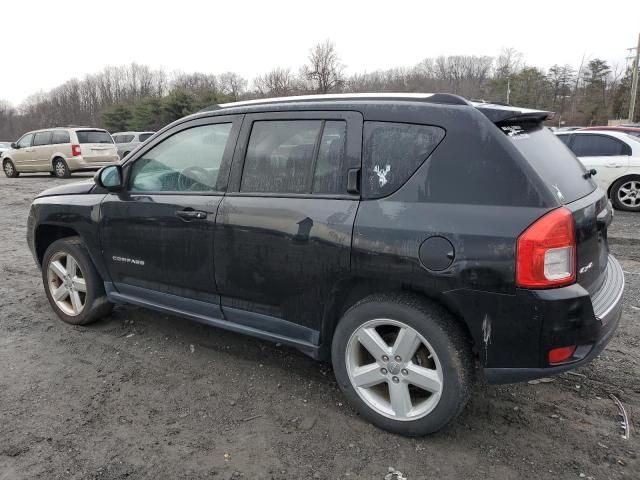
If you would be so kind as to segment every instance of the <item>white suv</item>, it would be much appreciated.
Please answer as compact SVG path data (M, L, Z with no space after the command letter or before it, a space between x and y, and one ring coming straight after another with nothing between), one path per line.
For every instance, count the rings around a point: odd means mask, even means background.
M120 160L113 140L108 132L102 129L88 128L55 128L33 131L25 134L16 142L11 144L11 148L2 155L2 164L5 174L9 177L17 177L20 173L35 172L47 172L61 178L69 177L71 173L76 171L97 170L102 167L116 163Z
M588 130L557 133L558 138L569 147L588 170L595 169L597 173L593 178L608 194L614 206L619 209L623 210L640 212L640 138L621 132L605 130Z

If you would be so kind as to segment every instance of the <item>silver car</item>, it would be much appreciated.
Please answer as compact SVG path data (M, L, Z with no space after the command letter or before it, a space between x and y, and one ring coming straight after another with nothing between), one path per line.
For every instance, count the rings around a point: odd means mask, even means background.
M142 143L152 136L156 132L151 132L120 132L112 134L120 158L123 158L136 148L141 143Z

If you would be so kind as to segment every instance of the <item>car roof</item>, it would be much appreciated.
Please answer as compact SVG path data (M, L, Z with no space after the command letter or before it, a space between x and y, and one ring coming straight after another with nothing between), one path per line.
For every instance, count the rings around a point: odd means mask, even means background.
M480 101L471 102L460 96L446 93L343 93L339 94L306 95L283 97L265 98L213 105L186 118L192 118L200 116L240 113L264 110L265 108L274 107L281 109L295 105L298 109L305 105L312 107L318 104L327 103L337 105L355 104L360 105L400 102L449 106L475 107L495 123L516 119L541 121L550 118L553 112L516 107L505 104Z
M58 130L73 131L82 131L86 130L99 131L107 131L103 129L96 127L81 127L53 127L40 129L27 132L25 134Z
M110 135L133 135L148 134L152 134L156 132L150 131L125 131L121 132L115 132Z
M620 131L622 132L627 131L636 132L640 132L640 127L636 126L602 126L598 127L585 127L580 130L599 130Z

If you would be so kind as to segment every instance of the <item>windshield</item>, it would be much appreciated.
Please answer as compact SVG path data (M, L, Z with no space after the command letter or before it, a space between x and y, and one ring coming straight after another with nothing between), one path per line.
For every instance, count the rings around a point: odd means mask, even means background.
M538 174L552 189L558 200L564 204L572 202L585 196L595 190L596 184L589 176L585 177L586 170L576 157L555 134L550 131L541 124L533 123L534 124L506 125L500 127L516 147L523 155Z
M76 133L80 144L93 144L97 143L102 144L113 144L113 140L109 133L105 131L95 130L87 130L83 131L77 131Z

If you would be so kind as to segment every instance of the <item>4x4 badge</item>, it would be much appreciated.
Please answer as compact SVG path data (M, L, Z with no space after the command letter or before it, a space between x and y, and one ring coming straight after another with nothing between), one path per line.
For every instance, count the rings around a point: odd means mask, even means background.
M585 266L580 268L579 271L580 274L584 274L585 273L593 267L593 262L591 262Z

